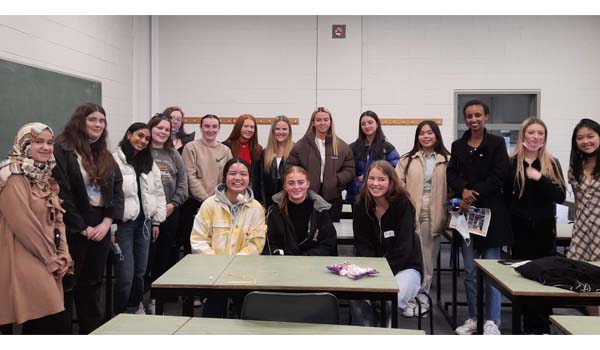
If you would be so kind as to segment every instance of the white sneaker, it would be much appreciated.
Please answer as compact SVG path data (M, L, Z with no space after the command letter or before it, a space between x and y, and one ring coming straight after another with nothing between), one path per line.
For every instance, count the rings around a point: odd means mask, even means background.
M407 318L411 318L416 316L417 314L417 305L415 301L413 300L411 300L407 302L407 307L402 310L401 313L402 316Z
M495 322L491 320L487 320L484 324L483 335L502 335L498 326Z
M145 315L146 313L144 307L142 303L140 303L137 310L133 313L136 314L140 314Z
M155 299L151 299L147 307L147 314L151 315L155 315L156 305L156 301Z
M455 329L455 333L459 335L470 335L476 332L477 328L477 324L476 320L468 318L462 326L460 326Z

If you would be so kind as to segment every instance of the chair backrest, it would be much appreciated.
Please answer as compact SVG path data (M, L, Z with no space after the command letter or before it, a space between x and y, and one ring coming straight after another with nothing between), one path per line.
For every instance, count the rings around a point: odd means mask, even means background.
M339 324L339 307L337 298L333 294L324 292L310 293L287 293L255 291L247 294L242 305L241 319L290 322L314 323L329 324Z

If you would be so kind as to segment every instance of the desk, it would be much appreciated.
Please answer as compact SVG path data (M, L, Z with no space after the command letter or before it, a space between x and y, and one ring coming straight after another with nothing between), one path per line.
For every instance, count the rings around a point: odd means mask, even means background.
M337 245L353 245L354 243L353 227L353 223L352 219L341 219L340 222L333 222L337 235Z
M169 335L173 334L187 322L189 321L190 317L171 316L137 315L133 314L119 314L92 332L91 335Z
M152 283L151 295L156 299L156 314L162 315L164 303L163 297L174 296L196 296L195 289L209 290L204 295L211 295L211 288L215 283L217 279L234 258L234 256L202 255L192 254L188 254L174 266ZM192 312L183 315L193 315L193 298L186 298L184 302L184 310L191 306Z
M600 317L594 316L583 316L551 315L550 318L551 322L564 333L570 335L600 335Z
M240 335L424 335L425 331L401 329L351 326L343 325L319 324L263 321L228 319L197 318L192 318L174 334L179 335L225 335L229 334Z
M540 304L552 306L593 305L600 305L600 293L578 293L555 287L547 286L540 283L523 277L515 271L512 267L498 263L498 260L486 260L476 259L475 263L477 270L477 334L483 334L483 315L484 279L486 279L493 285L504 295L512 301L512 330L513 334L521 334L521 308L523 304ZM593 264L600 265L600 261Z
M397 301L398 285L385 258L341 257L267 256L238 256L224 257L219 261L216 256L198 255L188 255L152 284L151 296L156 299L157 314L162 314L164 297L185 296L206 296L217 295L242 296L251 291L259 290L268 291L310 292L319 291L332 293L340 299L356 299L391 300L393 310L397 310ZM352 280L346 277L333 274L327 270L326 266L343 262L345 260L366 267L372 267L378 270L379 274L358 280ZM184 305L183 314L189 316L193 315L193 305L189 302ZM392 327L398 328L398 312L392 312Z

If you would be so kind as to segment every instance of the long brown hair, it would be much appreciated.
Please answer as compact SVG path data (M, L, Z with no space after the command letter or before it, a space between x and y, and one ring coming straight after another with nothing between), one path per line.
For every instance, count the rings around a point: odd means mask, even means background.
M95 112L99 112L106 118L106 113L102 106L92 103L84 103L76 108L61 134L56 138L56 143L64 145L75 150L82 157L82 166L88 174L91 183L96 186L103 184L107 174L111 172L113 168L114 161L112 156L108 149L107 140L107 135L108 121L106 121L104 130L97 141L90 143L86 130L86 117Z
M161 113L157 113L149 120L148 124L148 128L150 132L152 139L152 129L158 125L163 120L168 122L169 124L169 134L172 128L171 123L171 117L163 114ZM164 144L164 149L169 150L174 149L174 146L170 139L170 136Z
M284 151L283 158L287 158L293 146L292 137L292 128L287 116L281 115L274 118L271 127L267 143L265 150L264 163L263 165L265 172L269 173L271 166L272 160L275 156L277 151L278 146L278 142L275 135L276 127L277 122L285 122L288 126L289 130L289 134L285 141Z
M565 188L565 185L562 177L559 173L559 167L555 160L546 148L548 136L547 128L545 124L541 119L535 117L531 117L525 120L524 120L519 131L517 143L512 156L516 161L516 171L515 178L513 179L515 188L519 188L519 198L521 198L524 192L526 180L524 164L525 150L523 145L525 132L528 127L534 124L540 124L544 129L545 135L543 147L538 152L538 157L540 161L541 169L541 174L549 179L553 183Z
M255 130L253 135L248 142L252 159L259 159L262 152L262 148L258 142L258 137L257 135L258 131L257 124L255 119L253 115L247 114L243 114L238 117L230 134L227 140L230 141L231 145L232 154L235 156L239 156L241 131L244 122L248 119L252 120L255 126Z
M385 195L386 200L390 203L400 197L410 197L407 191L401 185L398 175L392 166L386 160L379 160L372 163L365 175L363 184L360 191L359 201L363 202L368 212L371 208L375 206L375 201L369 191L367 185L368 177L373 169L379 169L389 180L389 188Z
M283 178L284 189L283 191L281 200L279 205L282 212L287 216L288 214L289 195L285 190L285 186L286 180L289 175L293 173L299 173L305 176L307 182L309 181L308 179L309 175L307 171L303 168L298 166L290 166L285 172ZM308 192L308 187L307 190Z
M332 142L333 154L336 158L339 154L338 139L335 132L335 130L332 115L330 111L324 107L318 107L312 114L306 133L312 131L316 136L316 132L312 124L313 124L315 117L317 113L322 112L328 114L330 118L330 126L328 134L332 136Z

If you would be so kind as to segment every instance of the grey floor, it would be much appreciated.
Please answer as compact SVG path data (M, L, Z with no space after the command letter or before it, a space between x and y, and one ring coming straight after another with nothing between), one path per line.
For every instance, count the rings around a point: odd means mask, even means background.
M434 335L447 335L454 334L453 329L440 310L436 303L437 289L435 277L430 295L433 301L433 312L427 318L423 318L422 328L430 335L429 322L429 317L433 317L434 331ZM442 272L441 277L441 296L443 301L451 301L451 272L449 271L450 265L450 244L442 244L441 249ZM502 319L501 330L502 334L511 334L511 308L507 306L502 308ZM181 315L181 301L167 303L165 306L165 314L170 315ZM417 319L399 317L399 327L407 329L417 329ZM340 319L342 324L348 324L349 318L349 309L346 302L342 301L340 311ZM457 311L457 315L458 323L461 324L467 317L467 306L458 306ZM557 314L578 315L582 314L578 309L563 309L555 308L552 313ZM459 274L457 300L464 302L465 298L464 288L462 282L462 276ZM352 247L348 246L340 246L339 251L339 255L344 256L352 256ZM551 334L563 334L558 330L551 326ZM201 306L195 309L195 316L201 316ZM14 326L14 334L20 334L20 326ZM76 323L74 326L74 333L78 332ZM504 298L503 303L510 302ZM149 299L149 292L145 297Z

